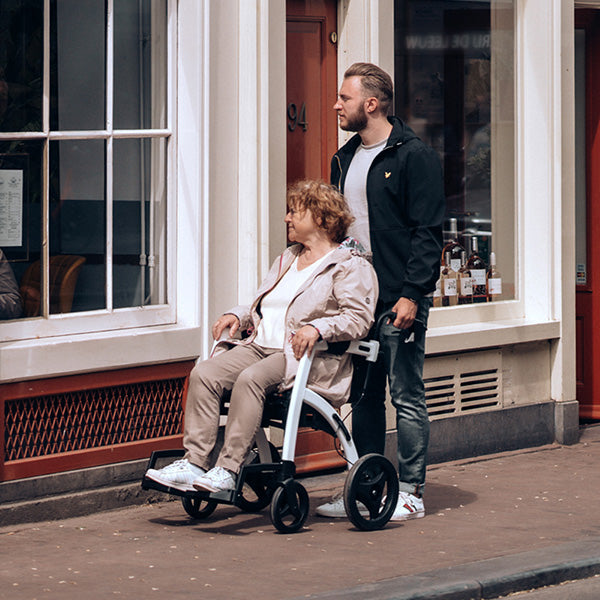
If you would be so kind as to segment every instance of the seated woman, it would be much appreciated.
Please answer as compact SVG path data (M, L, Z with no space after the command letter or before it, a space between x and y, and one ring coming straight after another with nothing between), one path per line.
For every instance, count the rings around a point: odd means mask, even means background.
M296 243L276 259L250 307L236 307L218 319L212 329L214 340L220 340L224 330L229 329L229 339L219 342L212 358L197 362L190 375L185 415L184 436L185 457L161 469L149 469L145 477L183 491L198 489L212 492L235 489L237 475L250 450L261 421L265 396L272 391L291 388L300 358L320 339L330 342L347 341L366 337L373 322L378 291L375 271L345 237L348 227L353 219L344 198L334 187L322 182L302 181L291 187L287 194L288 211L285 218L289 240ZM308 386L338 407L348 399L352 374L352 363L348 355L337 356L324 353L314 358ZM212 469L208 459L217 439L221 398L225 390L232 390L223 446ZM242 342L231 339L238 330L245 330L250 334Z

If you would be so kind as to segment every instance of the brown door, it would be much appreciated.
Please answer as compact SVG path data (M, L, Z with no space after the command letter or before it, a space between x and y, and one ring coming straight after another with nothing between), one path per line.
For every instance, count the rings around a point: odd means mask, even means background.
M287 0L287 38L286 42L287 112L287 184L304 178L329 180L330 159L337 148L337 120L333 108L337 95L337 0ZM333 438L321 432L306 429L300 431L296 451L296 464L298 472L331 468L343 465L343 461L335 451Z
M337 52L335 40L337 35L336 8L337 0L287 0L287 179L288 183L304 178L322 179L329 180L329 165L331 157L337 149L337 122L335 113L332 108L337 96Z
M576 174L576 253L577 271L576 294L576 356L577 398L580 404L580 417L587 419L600 419L600 307L600 185L600 70L600 11L579 9L576 13L576 132L576 168L581 169Z

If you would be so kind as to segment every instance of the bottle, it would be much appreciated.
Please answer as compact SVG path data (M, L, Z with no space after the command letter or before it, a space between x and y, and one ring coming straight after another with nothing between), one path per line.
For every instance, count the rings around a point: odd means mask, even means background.
M441 273L442 301L442 306L453 306L458 303L457 288L457 273L450 267L451 253L446 251L445 255L444 266Z
M461 253L465 249L458 243L457 218L449 218L449 239L442 252L442 266L444 266L445 256L448 251L450 254L450 267L456 272L458 272L461 266Z
M473 303L480 303L487 302L487 267L485 263L478 253L478 241L476 236L471 237L471 254L467 263L467 267L470 271L472 279L473 292L472 299Z
M440 267L440 278L437 280L435 289L433 293L433 307L442 307L442 283L441 279L442 267Z
M462 254L462 262L463 264L458 273L458 304L468 304L473 302L473 283L471 273L466 263L466 253L463 249Z
M487 289L488 301L498 300L502 293L502 281L500 272L496 268L496 257L494 252L490 252L490 264L487 273Z

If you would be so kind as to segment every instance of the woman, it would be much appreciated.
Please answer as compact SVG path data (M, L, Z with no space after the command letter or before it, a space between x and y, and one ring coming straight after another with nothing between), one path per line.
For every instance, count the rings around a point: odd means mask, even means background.
M345 239L347 229L353 219L344 198L334 187L322 182L304 181L296 184L287 192L288 211L285 218L289 240L296 243L285 250L274 263L250 307L236 307L218 319L212 329L214 340L220 340L223 333L229 328L229 338L218 343L216 351L210 359L197 363L190 375L185 416L184 439L185 457L159 470L149 469L146 474L148 478L183 491L196 489L212 492L235 489L237 475L250 450L261 421L265 396L271 391L291 388L300 358L320 339L331 342L359 339L366 336L373 322L378 289L374 269ZM336 356L324 353L315 357L307 386L325 397L336 407L348 399L353 365L348 355ZM223 446L212 469L209 457L217 439L221 398L225 390L232 390ZM241 342L232 339L238 330L245 330L249 335Z

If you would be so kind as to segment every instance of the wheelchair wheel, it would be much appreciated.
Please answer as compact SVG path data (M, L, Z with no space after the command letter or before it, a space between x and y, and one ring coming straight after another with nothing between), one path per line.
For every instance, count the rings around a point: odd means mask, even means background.
M187 514L191 517L199 520L204 519L211 515L216 508L218 503L216 501L206 500L200 498L182 497L181 499L183 507Z
M357 461L351 469L347 477L344 488L344 503L347 515L352 523L361 530L375 530L383 528L389 521L396 507L399 485L397 473L391 462L383 456L378 454L368 454ZM368 510L368 515L365 514L365 506Z
M260 473L252 473L247 475L241 493L237 500L236 504L241 510L251 513L260 511L270 503L277 484L276 478L272 474ZM278 450L269 442L271 457L273 463L281 462ZM255 456L246 464L260 464L260 458L255 447L252 452Z
M271 521L278 531L282 533L293 533L299 530L303 525L307 518L309 510L309 500L307 490L299 483L292 480L281 485L275 491L271 502L270 511Z

